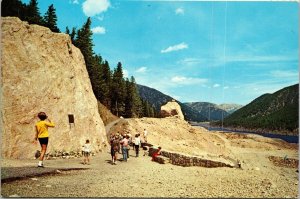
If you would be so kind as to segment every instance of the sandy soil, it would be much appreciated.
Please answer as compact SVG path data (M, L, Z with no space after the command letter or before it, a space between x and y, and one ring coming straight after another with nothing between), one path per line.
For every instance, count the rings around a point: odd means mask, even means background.
M160 126L154 119L126 121L130 126L119 124L132 132L136 130L141 132L145 127L149 133L149 142L160 145L165 149L189 154L194 152L198 155L208 154L217 155L222 153L240 160L242 164L242 169L232 168L226 168L182 167L169 164L162 165L151 161L149 156L136 157L131 156L128 162L119 161L117 165L110 165L110 155L107 151L92 157L91 165L81 165L79 159L65 160L49 160L45 163L47 167L59 168L63 166L77 168L75 167L87 168L87 170L63 171L54 175L25 179L7 183L2 183L1 194L5 197L11 196L32 197L193 197L220 197L257 198L261 197L266 198L298 198L298 169L286 165L276 166L268 159L269 155L281 158L285 157L298 159L298 145L291 144L278 140L270 139L252 135L242 135L216 132L212 133L206 132L202 129L195 129L180 122L170 124L166 122ZM2 166L10 167L17 166L35 167L37 162L33 160L2 160ZM117 129L119 125L115 125L111 130Z

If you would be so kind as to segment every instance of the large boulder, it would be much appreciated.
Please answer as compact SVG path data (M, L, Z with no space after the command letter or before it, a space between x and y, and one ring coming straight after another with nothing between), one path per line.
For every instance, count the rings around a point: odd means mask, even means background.
M37 113L41 111L46 112L49 117L56 124L55 128L49 128L50 139L47 152L62 151L66 152L73 151L80 151L86 139L90 139L94 152L100 152L107 144L107 139L104 125L98 112L97 101L93 93L90 80L85 65L84 58L79 49L72 45L70 38L67 34L51 32L48 28L36 25L31 25L14 17L1 17L2 34L1 43L2 47L1 56L1 97L1 119L0 117L2 136L2 157L7 158L33 158L36 150L40 148L39 144L32 144L35 134L35 124L38 120Z
M174 100L171 101L166 104L162 106L161 107L161 117L165 118L166 117L176 117L182 120L184 120L184 116L181 109L180 105Z

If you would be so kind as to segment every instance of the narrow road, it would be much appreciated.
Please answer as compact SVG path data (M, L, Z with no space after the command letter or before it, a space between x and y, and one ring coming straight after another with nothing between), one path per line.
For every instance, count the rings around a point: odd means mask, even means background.
M111 136L110 135L110 129L116 124L122 120L124 120L120 118L120 119L114 121L110 123L105 126L107 137Z

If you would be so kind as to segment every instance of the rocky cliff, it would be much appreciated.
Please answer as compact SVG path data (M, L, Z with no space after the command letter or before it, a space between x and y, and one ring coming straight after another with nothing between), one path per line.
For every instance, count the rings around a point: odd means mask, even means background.
M71 41L68 35L61 33L53 33L47 28L36 25L30 25L14 17L1 18L2 35L1 40L2 49L1 56L1 73L2 123L1 127L2 135L2 157L7 158L29 158L33 157L36 150L40 149L39 144L32 144L35 133L35 124L38 120L37 113L44 110L56 125L56 127L49 129L50 138L47 152L52 153L56 151L80 151L86 139L90 139L94 152L100 151L107 143L105 128L98 112L97 102L93 92L86 68L83 56L78 48L72 45Z
M181 110L181 108L179 104L174 100L171 101L166 104L162 106L161 107L161 116L164 117L176 117L182 120L184 120L184 116Z

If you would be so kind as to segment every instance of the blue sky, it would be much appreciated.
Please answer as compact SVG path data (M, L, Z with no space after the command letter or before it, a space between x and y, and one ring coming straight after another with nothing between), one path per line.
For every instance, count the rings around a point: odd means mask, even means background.
M225 103L235 103L245 105L261 95L267 93L272 93L282 88L299 82L299 4L295 2L268 2L200 1L132 1L86 0L38 0L41 15L44 15L49 5L54 4L58 18L58 25L61 31L65 31L66 26L80 28L89 16L92 20L94 51L108 61L112 70L120 60L122 64L125 76L134 76L137 83L151 87L171 96L182 102L210 102L218 104ZM27 4L29 0L22 0Z

